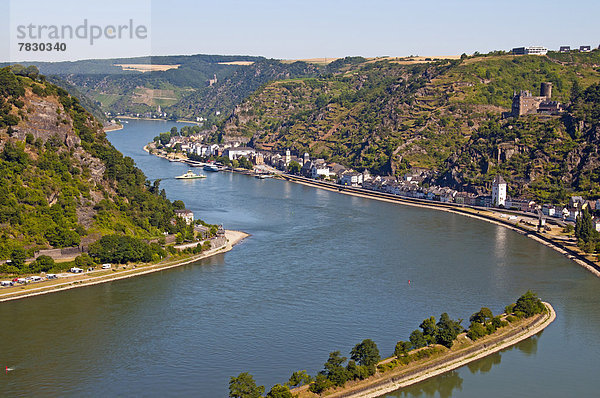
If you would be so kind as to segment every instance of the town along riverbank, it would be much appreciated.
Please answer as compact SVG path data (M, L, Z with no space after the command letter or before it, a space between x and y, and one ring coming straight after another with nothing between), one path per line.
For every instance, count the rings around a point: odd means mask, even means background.
M385 372L386 365L393 361L393 357L380 362L376 373L367 379L346 383L345 387L326 390L326 395L330 397L359 398L374 398L458 368L516 344L539 333L552 323L556 318L555 310L550 304L545 302L545 311L529 318L519 320L501 328L489 335L478 339L474 342L467 338L465 333L458 336L454 345L449 349L442 346L434 345L434 353L430 357L412 362L407 365L401 365ZM290 391L300 398L320 396L308 390L310 386L306 385Z
M123 266L115 265L114 269L106 270L93 271L89 273L75 274L61 274L61 278L25 285L19 285L8 288L3 288L0 292L0 302L26 298L76 288L94 285L137 276L172 268L192 263L212 256L230 251L235 245L250 235L240 231L225 230L225 241L216 247L196 255L180 256L174 258L170 257L156 264L131 264Z

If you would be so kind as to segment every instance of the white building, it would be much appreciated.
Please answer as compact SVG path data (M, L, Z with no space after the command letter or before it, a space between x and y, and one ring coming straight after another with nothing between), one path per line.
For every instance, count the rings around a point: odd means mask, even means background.
M345 171L341 176L340 180L340 184L342 185L358 187L358 186L362 186L363 180L363 175L360 173L353 171Z
M175 213L176 217L182 218L188 225L193 223L194 221L194 216L192 211L185 209L183 210L175 210Z
M225 150L224 155L228 157L231 160L237 159L243 156L249 159L252 154L253 156L256 152L255 149L247 147L238 147L234 148L229 148Z
M329 167L323 164L318 164L320 165L313 165L311 169L311 176L314 180L315 179L321 178L322 175L325 178L329 178L330 174L330 172Z
M290 164L291 160L291 151L288 149L286 149L285 156L285 165L286 167Z
M506 206L507 190L507 184L503 177L497 174L493 181L492 188L492 205L495 207Z

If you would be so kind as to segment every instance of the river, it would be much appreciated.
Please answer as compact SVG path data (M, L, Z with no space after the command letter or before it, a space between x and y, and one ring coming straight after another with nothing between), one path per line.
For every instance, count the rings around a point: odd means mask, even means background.
M123 130L108 133L110 141L126 155L132 157L150 179L160 178L170 200L182 199L198 218L252 234L229 253L177 268L130 279L0 304L0 365L15 369L2 377L0 396L173 396L226 397L229 377L248 370L267 391L273 384L286 381L294 370L307 369L312 375L321 369L330 351L339 350L345 355L362 339L373 338L384 357L392 354L397 340L405 340L424 318L446 312L453 318L465 318L485 305L496 313L530 288L555 307L558 319L539 335L505 351L388 396L401 397L516 397L596 396L600 386L596 366L600 351L600 280L556 252L503 227L449 213L348 196L277 180L259 180L239 174L206 172L207 179L187 181L173 179L188 167L146 154L141 146L173 125L165 122L130 120Z

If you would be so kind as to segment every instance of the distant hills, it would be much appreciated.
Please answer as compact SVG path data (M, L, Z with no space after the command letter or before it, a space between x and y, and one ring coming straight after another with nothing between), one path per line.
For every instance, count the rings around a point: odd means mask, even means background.
M73 94L81 93L92 100L82 103L93 112L130 113L163 112L174 118L205 118L205 127L228 136L246 136L256 148L275 150L290 148L300 154L304 152L360 170L366 169L379 174L401 175L411 168L417 167L429 170L429 182L475 192L487 192L495 174L501 173L508 182L510 195L560 202L573 192L589 197L600 197L597 167L597 118L588 114L595 107L594 86L600 82L600 50L590 52L550 53L546 56L514 56L502 52L462 57L458 59L348 57L329 62L287 62L260 57L200 55L104 60L40 65L42 71L49 74L63 72L60 77ZM513 93L526 89L537 94L543 81L553 83L552 99L562 102L566 111L560 116L531 116L503 119L502 114L510 111ZM148 64L163 66L163 70L141 73L119 65Z
M402 174L412 167L421 167L430 170L430 182L476 192L489 190L494 175L500 173L507 178L511 195L561 202L573 191L589 197L600 197L597 129L599 119L588 114L586 109L596 109L595 85L600 82L600 51L588 53L565 54L551 53L546 56L516 56L499 53L410 65L406 62L364 60L332 75L275 81L265 85L236 107L231 117L219 126L228 135L242 135L252 138L252 144L258 148L279 150L290 148L361 170L367 169L379 174ZM542 81L554 83L553 99L566 103L567 111L561 116L532 116L502 119L502 113L509 111L514 91L539 92Z

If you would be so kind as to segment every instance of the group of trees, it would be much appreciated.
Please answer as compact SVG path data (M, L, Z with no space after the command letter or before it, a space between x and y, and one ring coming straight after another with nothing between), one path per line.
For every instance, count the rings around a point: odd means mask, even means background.
M370 339L366 339L359 343L350 351L350 361L344 366L347 360L346 357L341 356L340 351L331 352L327 361L324 365L324 370L318 373L314 381L309 387L310 391L318 394L333 386L339 387L344 386L347 381L356 380L361 380L375 374L377 364L381 359L377 345Z
M399 357L406 355L408 351L424 347L433 344L440 344L450 348L456 338L464 329L461 325L462 320L452 320L447 313L442 313L438 322L432 315L424 320L420 325L421 330L417 329L410 334L409 341L400 341L396 344L395 355Z
M577 239L578 246L587 252L591 253L600 251L600 233L596 230L590 212L586 206L579 214L576 219L575 230L575 235Z
M101 262L122 264L130 262L149 262L160 259L166 256L166 252L162 249L160 245L156 243L149 244L138 238L112 234L114 235L106 235L91 245L90 244L89 253L91 257L99 259Z

